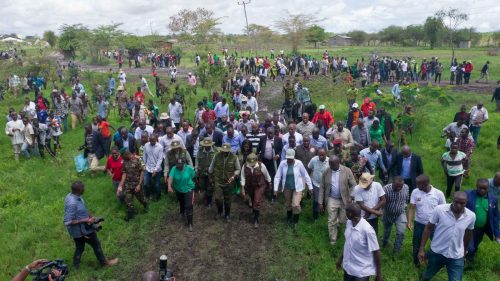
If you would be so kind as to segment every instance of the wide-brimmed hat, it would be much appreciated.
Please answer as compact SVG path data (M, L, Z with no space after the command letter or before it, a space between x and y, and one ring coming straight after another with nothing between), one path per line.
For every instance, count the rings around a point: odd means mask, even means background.
M232 151L231 147L229 143L224 143L219 149L220 152L232 152Z
M179 141L175 140L173 141L172 141L170 145L170 149L174 149L181 148L181 145Z
M360 176L358 185L362 188L365 189L373 182L374 176L369 173L362 173L362 175Z
M207 137L205 138L204 138L200 144L202 146L207 147L211 147L213 144L212 138L208 137Z
M295 150L290 148L289 147L286 151L286 157L284 158L289 159L295 159Z
M249 165L253 166L257 161L257 155L254 153L250 153L247 157L246 161Z
M119 87L118 85L117 91L124 91L124 88L121 84Z
M163 112L165 113L161 113L160 118L160 120L166 120L170 118L168 114L169 113Z
M241 98L241 102L247 102L248 100L249 99L245 96L242 96Z

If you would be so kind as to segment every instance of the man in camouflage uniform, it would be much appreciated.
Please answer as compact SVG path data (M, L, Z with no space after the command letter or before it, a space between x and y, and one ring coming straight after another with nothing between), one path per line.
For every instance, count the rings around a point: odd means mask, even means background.
M133 202L133 198L136 197L137 199L144 207L145 212L149 211L148 210L148 205L145 199L144 195L142 191L142 184L144 176L143 168L141 162L138 157L132 154L128 151L124 151L123 158L122 178L117 191L117 195L122 193L123 189L125 189L125 201L127 208L127 215L125 218L126 222L133 218L135 214Z
M285 102L290 101L294 102L296 98L295 96L295 92L292 85L291 86L290 81L291 80L287 79L285 84L283 87L282 92L285 98Z
M202 148L198 153L196 160L196 165L195 169L197 177L197 182L199 189L205 192L206 205L210 208L212 203L212 198L214 190L213 183L213 179L210 178L208 170L216 152L213 147L213 142L210 137L206 137L199 143Z
M230 219L231 195L234 189L236 180L240 173L240 164L237 157L233 154L229 143L224 143L217 153L215 155L209 167L209 174L214 177L215 193L215 198L217 206L217 214L214 216L217 221L222 215L223 205L224 207L225 219L228 223Z
M334 156L337 156L340 160L340 164L345 164L350 158L350 150L348 149L343 149L342 146L342 140L340 139L334 139L332 143L333 144L333 148L332 149L327 151L327 156L330 158Z
M176 140L175 140L170 143L169 151L167 151L166 156L164 160L164 175L165 181L167 184L167 179L171 168L175 167L179 159L183 159L185 164L190 166L193 167L192 159L191 158L188 151L187 150L182 148L182 146L180 142Z
M116 100L118 106L119 114L120 118L123 119L127 114L128 98L124 88L121 84L117 89Z

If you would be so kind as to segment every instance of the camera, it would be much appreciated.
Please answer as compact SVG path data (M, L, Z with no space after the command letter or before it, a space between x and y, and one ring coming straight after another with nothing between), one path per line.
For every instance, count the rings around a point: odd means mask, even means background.
M35 276L33 280L34 281L47 281L49 280L49 276L51 276L52 280L57 281L64 281L66 276L69 272L67 266L62 259L56 259L52 261L50 261L37 270L30 272L32 273L30 274ZM56 270L60 272L60 276L57 276L51 271Z
M159 261L159 269L160 281L170 281L175 280L174 278L173 271L168 269L167 267L167 263L168 259L166 255L161 255Z
M95 219L93 223L87 224L87 228L88 228L97 232L103 229L101 224L104 220L104 218L102 217L95 217Z

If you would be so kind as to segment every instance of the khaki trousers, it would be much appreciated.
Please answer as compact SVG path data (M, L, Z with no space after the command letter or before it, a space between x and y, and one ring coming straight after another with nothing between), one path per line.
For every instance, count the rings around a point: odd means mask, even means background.
M300 214L301 212L301 208L300 203L302 198L303 192L297 192L293 189L284 188L285 205L287 210L288 211L292 211L294 215L295 214Z
M332 244L336 243L338 231L339 224L345 224L346 220L347 220L345 208L344 204L342 200L336 199L329 197L327 205L328 217L328 226L330 242Z
M99 166L99 161L95 154L91 153L89 153L87 157L89 164L90 171L102 171L106 168L103 166Z

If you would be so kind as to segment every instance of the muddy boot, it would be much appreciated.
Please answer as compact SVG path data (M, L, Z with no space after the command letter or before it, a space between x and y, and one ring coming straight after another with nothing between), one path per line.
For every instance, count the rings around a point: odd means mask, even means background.
M230 206L228 206L226 205L224 209L225 217L226 224L227 223L231 222L230 221Z
M188 227L188 231L191 232L193 231L193 215L188 215L187 217Z
M210 209L212 205L212 196L206 195L206 207Z
M299 219L299 214L294 214L293 217L293 229L295 233L297 231L297 227Z
M316 220L317 222L319 216L319 212L313 211L313 222L316 223Z
M147 202L144 202L143 204L144 208L144 212L147 213L149 212L149 206Z
M287 211L287 224L291 226L293 221L292 220L292 211Z
M223 207L222 204L217 203L216 206L217 204L217 212L214 217L215 220L219 220L222 216Z
M254 210L254 227L255 229L259 228L259 219L260 211L258 210Z
M127 222L131 220L132 218L133 220L134 214L134 210L127 210L127 216L125 217L125 221L127 221Z

